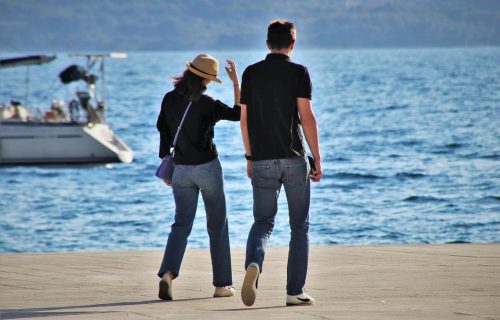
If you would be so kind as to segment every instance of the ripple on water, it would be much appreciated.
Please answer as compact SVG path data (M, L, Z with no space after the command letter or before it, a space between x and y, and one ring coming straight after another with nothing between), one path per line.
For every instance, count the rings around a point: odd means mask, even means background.
M409 172L400 172L395 175L396 178L400 178L407 179L405 178L412 179L418 179L427 177L427 175L426 174Z
M489 196L488 196L481 198L481 200L489 202L500 202L500 196L491 195Z
M445 202L446 200L444 199L431 196L410 196L403 199L404 202L419 203L439 202Z
M500 226L500 220L498 221L478 222L463 222L455 223L451 224L451 227L459 229L469 229L473 228L490 227Z
M411 106L408 104L392 104L388 106L387 105L386 110L400 110L407 109Z
M340 173L336 173L331 176L327 176L324 178L331 178L335 179L336 178L341 179L362 180L372 180L383 179L383 177L377 175L371 174L356 173L344 172L338 172Z
M457 149L461 148L465 146L465 144L461 143L450 143L443 146L446 148L453 149Z
M483 159L500 160L500 154L490 154L488 155L482 155L479 157Z

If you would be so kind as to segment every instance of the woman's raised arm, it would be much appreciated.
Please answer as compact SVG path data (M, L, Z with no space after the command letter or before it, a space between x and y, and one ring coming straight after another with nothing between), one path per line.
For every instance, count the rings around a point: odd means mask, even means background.
M240 105L240 88L236 65L235 65L234 61L230 60L226 60L229 66L226 66L225 69L227 73L233 84L234 98L234 104L236 105Z

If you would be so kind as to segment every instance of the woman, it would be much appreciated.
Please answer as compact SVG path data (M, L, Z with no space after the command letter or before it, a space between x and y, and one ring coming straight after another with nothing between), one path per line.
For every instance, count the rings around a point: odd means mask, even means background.
M236 67L233 61L227 60L229 66L225 68L233 83L235 106L231 108L221 102L203 94L210 81L221 82L217 77L219 67L218 60L207 54L200 54L191 62L187 62L187 69L182 76L174 78L174 89L166 94L163 100L157 123L157 128L160 134L160 158L169 155L173 140L182 118L187 110L184 122L180 130L174 153L175 168L172 179L164 183L172 186L175 202L175 216L168 239L162 263L158 275L161 279L159 285L159 299L172 300L172 280L179 276L179 271L195 215L200 190L205 205L212 263L214 293L214 297L228 297L233 295L231 262L222 169L214 142L214 125L220 120L240 121L240 90Z

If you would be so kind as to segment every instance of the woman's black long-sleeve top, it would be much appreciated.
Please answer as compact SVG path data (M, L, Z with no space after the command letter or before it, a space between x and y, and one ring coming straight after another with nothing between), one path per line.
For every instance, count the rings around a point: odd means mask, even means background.
M233 121L240 121L241 108L236 104L232 109L218 100L215 100L206 95L202 95L198 102L193 102L186 116L177 141L174 159L176 164L195 165L206 163L215 159L218 155L216 147L213 141L215 123L223 119ZM159 116L157 122L157 128L160 134L159 158L163 158L165 155L169 155L175 134L189 102L175 90L166 93L163 99Z

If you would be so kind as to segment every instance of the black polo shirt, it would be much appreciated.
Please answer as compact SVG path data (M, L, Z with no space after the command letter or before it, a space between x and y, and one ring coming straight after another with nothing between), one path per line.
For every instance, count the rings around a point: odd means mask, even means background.
M213 142L214 134L214 127L217 122L222 119L234 121L239 121L240 117L241 107L236 105L232 109L218 100L213 99L207 95L202 95L198 102L193 102L187 114L180 132L177 142L174 159L176 164L195 165L206 163L215 159L218 155L215 143ZM157 122L157 128L160 134L160 138L159 157L161 158L170 153L170 149L172 145L175 134L189 102L175 90L166 93L162 102L161 109Z
M311 99L312 87L307 67L291 62L288 56L283 54L268 54L264 60L247 67L242 76L241 93L241 103L247 105L247 115L248 131L252 156L252 160L264 160L289 158L305 155L302 133L300 128L297 101L298 97Z

